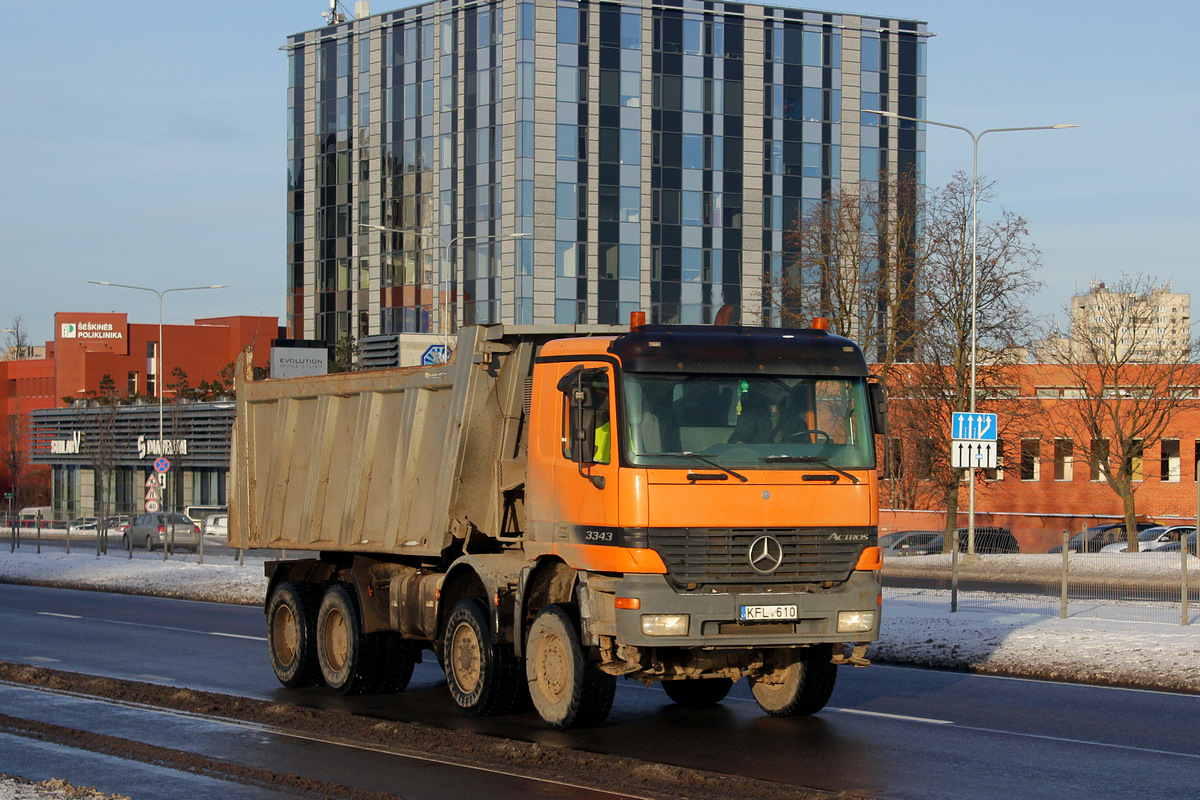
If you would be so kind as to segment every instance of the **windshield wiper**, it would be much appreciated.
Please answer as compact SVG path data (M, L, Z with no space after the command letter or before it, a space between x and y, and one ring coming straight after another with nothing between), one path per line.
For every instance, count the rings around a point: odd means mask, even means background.
M738 479L742 482L749 481L746 477L733 470L723 466L709 458L702 455L686 451L677 453L646 453L640 454L641 457L654 458L660 457L671 458L693 458L709 465Z
M832 470L851 479L856 484L860 482L858 478L853 474L831 464L827 458L817 456L803 455L798 456L780 455L773 455L760 458L760 461L776 463L815 463Z

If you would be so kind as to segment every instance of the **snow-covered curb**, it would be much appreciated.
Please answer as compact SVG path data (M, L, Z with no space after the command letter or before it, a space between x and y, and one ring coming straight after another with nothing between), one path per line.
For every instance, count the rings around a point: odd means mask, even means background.
M1170 618L1170 613L1143 603L1122 608L1124 619L1120 621L1072 616L1066 619L1031 613L1013 613L1010 603L973 602L970 609L950 613L948 593L928 590L889 590L885 595L881 638L868 649L868 657L880 662L1200 693L1200 621L1187 626L1146 620ZM261 606L265 595L264 556L247 556L243 566L225 557L198 564L196 556L173 557L168 561L142 553L130 560L122 554L97 557L93 553L7 553L0 549L0 582L45 585ZM936 568L938 556L931 556L929 566ZM1004 568L1004 562L993 561L991 568Z

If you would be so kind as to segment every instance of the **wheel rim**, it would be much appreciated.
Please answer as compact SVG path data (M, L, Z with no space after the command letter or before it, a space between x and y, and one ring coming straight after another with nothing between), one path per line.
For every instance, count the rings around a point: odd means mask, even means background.
M335 671L340 671L346 663L348 658L348 643L349 639L347 623L344 615L336 610L331 610L327 616L323 634L324 649L327 663Z
M298 647L298 634L295 617L288 606L281 606L276 613L272 630L272 639L277 658L282 665L289 666L293 663Z
M568 657L564 644L558 637L546 634L540 638L536 662L538 683L549 698L556 702L565 696L568 682Z
M481 657L480 644L472 628L466 624L460 624L455 629L451 638L449 652L449 660L456 683L465 694L471 694L479 684L481 677Z

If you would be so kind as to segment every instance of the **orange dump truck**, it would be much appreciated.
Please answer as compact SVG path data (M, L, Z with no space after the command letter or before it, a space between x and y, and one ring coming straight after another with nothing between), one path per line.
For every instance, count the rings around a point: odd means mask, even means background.
M672 701L693 708L719 703L737 680L746 678L758 703L770 715L812 714L826 705L840 664L866 665L865 646L879 636L880 600L875 435L884 429L885 400L856 344L823 330L714 326L526 327L491 325L464 329L447 364L254 382L239 369L229 541L234 547L308 551L309 557L269 562L266 610L271 665L284 686L324 683L339 693L401 691L426 650L442 664L453 700L471 715L506 713L532 704L547 723L561 728L600 724L610 710L617 676L661 684Z

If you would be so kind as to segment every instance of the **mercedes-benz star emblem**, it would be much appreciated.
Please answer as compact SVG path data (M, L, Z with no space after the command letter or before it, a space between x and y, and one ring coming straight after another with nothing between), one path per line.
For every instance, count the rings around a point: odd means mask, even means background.
M765 535L759 537L752 542L747 551L749 564L758 574L767 575L773 573L781 566L784 556L782 544L773 536Z

